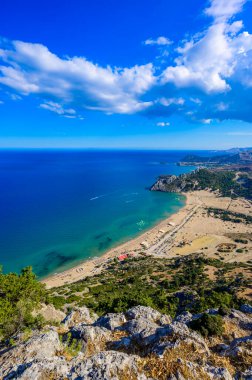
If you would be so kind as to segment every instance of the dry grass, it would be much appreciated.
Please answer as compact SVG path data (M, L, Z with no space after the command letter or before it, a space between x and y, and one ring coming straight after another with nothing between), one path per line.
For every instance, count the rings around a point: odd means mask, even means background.
M85 357L89 357L99 352L104 351L107 349L107 342L106 338L102 336L99 340L100 341L94 341L88 340L84 351Z
M198 353L195 349L192 344L181 343L178 347L166 351L162 358L152 354L151 355L143 359L139 362L141 370L148 376L155 379L160 380L166 380L170 376L179 372L187 379L195 379L195 373L190 369L186 363L187 361L194 362L197 360L203 360L203 355ZM198 378L203 380L207 380L210 378L202 372L199 366L198 373Z
M235 373L236 371L235 367L231 364L231 362L229 358L220 356L212 352L208 362L213 366L216 367L221 367L225 368L229 371L231 375Z
M125 370L120 370L116 375L118 380L136 380L138 379L138 375L134 369L127 367L123 369Z
M203 369L203 366L207 364L217 367L225 367L231 374L235 373L235 369L229 358L221 357L216 354L211 352L210 355L202 354L193 344L189 344L182 342L178 347L166 351L162 358L153 354L139 361L140 370L150 377L159 380L165 380L170 376L179 372L186 380L194 379L209 380L210 378ZM188 362L193 363L193 368L189 368Z
M232 341L234 338L234 336L244 337L248 335L248 331L245 330L240 327L239 327L238 323L233 322L229 321L224 321L224 331L223 338L228 342Z
M42 380L58 380L59 378L59 377L55 371L51 371L47 370L49 371L45 371L41 374L39 379ZM65 378L63 379L61 380L68 380Z

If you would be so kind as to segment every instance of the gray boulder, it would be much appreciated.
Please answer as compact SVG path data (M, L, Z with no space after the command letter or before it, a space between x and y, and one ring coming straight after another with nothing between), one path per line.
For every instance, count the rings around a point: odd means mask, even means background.
M33 315L42 315L45 320L49 322L52 321L60 322L66 318L66 314L60 310L57 310L54 306L50 304L46 305L47 304L42 304L40 309L35 312L33 312Z
M158 324L161 319L163 324L165 323L167 324L171 322L171 317L167 315L164 315L150 307L140 306L135 306L128 310L125 314L128 320L129 319L137 319L141 318L153 322Z
M144 318L139 317L138 319L133 319L127 322L121 329L125 331L131 336L131 340L140 345L146 346L150 344L155 342L158 338L157 330L159 329L159 326L155 323Z
M174 318L174 322L178 322L186 324L190 323L193 319L193 315L188 311L185 311L183 312L179 315Z
M181 342L185 343L192 344L196 347L199 352L202 352L202 354L209 355L210 352L208 347L202 336L194 331L190 330L187 325L179 322L174 322L167 327L159 328L157 333L159 340L154 346L153 351L161 357L167 349L178 347Z
M93 354L105 349L106 347L107 341L108 343L111 339L111 332L107 329L102 327L94 326L90 326L83 324L79 324L71 329L70 332L73 338L80 339L82 343L82 348L83 352L88 353L92 353Z
M50 359L40 361L36 360L30 363L23 371L19 371L19 374L17 374L13 378L12 373L3 380L9 380L14 378L18 379L23 380L39 380L50 379L65 380L69 373L70 369L70 365L66 362L65 358L60 357L48 358Z
M121 326L127 321L124 314L122 313L109 313L99 318L98 319L94 324L94 326L104 327L112 331Z
M126 354L113 351L107 351L105 352L101 352L81 362L76 363L71 370L69 377L70 380L110 380L117 380L123 376L126 378L135 378L139 380L147 380L146 376L138 372L137 363L137 356L131 355Z
M0 378L4 378L8 375L23 372L27 368L35 361L39 362L55 356L57 352L59 352L62 346L59 340L58 333L52 329L47 332L43 333L35 333L26 343L21 343L6 352L0 356Z
M83 307L79 308L76 308L69 313L63 321L62 324L67 328L69 328L75 325L80 323L84 323L88 325L93 323L99 318L96 314L91 312L87 307Z
M229 346L225 347L226 348L222 350L221 354L224 356L236 357L245 353L252 357L252 335L244 337L234 339L230 344Z

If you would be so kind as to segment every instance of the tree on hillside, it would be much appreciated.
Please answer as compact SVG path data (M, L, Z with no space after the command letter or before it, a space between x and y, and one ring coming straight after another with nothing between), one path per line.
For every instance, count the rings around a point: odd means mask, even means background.
M22 270L20 274L13 273L3 274L1 267L0 270L0 339L7 338L21 331L26 327L40 326L41 318L32 316L32 311L38 307L40 303L44 301L46 297L46 293L45 286L37 281L31 267L27 267Z

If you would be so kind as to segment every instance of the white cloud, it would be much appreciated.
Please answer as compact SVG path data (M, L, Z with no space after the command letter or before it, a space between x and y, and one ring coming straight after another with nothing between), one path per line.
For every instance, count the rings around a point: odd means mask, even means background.
M168 118L175 112L191 121L209 124L214 120L234 119L252 121L251 105L252 93L252 35L246 29L242 20L235 18L242 10L246 0L211 0L204 13L209 17L211 22L201 31L179 42L168 59L163 58L172 42L168 38L161 36L155 39L151 38L145 41L145 45L156 45L161 55L156 68L153 63L122 68L108 66L102 67L83 57L60 57L50 52L46 46L18 41L10 42L0 38L0 83L13 90L13 98L30 95L40 99L40 107L68 118L80 117L83 109L100 111L109 114L132 114L140 112L151 117Z
M9 47L0 49L0 59L4 64L0 66L0 83L9 87L23 95L33 94L37 95L54 97L59 100L65 103L78 103L80 107L100 110L109 113L123 113L128 114L137 112L145 109L151 105L151 102L144 102L139 100L140 96L150 89L155 82L154 69L153 64L139 65L129 68L113 68L109 67L103 68L89 61L82 57L76 57L63 59L50 52L46 47L40 44L25 43L20 41L13 41L11 50Z
M39 106L40 108L48 110L64 117L73 119L75 118L82 119L84 118L76 113L76 112L77 111L72 108L64 108L61 104L51 101L46 101L48 102L41 103Z
M170 126L170 123L168 122L159 122L158 121L157 126L161 127Z
M201 105L202 103L201 99L197 98L195 98L191 97L190 100L192 102L198 105Z
M218 111L226 111L229 107L229 105L223 102L221 102L217 104L216 107Z
M236 12L240 11L245 1L235 1L231 0L227 1L217 0L212 0L211 7L206 10L207 14L215 17L214 23L203 33L194 35L190 40L184 41L183 45L178 49L179 56L175 60L175 65L167 67L161 75L161 84L172 83L178 88L197 88L208 94L228 92L231 88L229 79L232 78L242 65L249 60L248 54L252 48L252 35L247 32L241 32L243 25L242 21L229 22L229 17L233 16ZM218 17L226 14L226 20Z
M20 95L14 94L10 94L10 98L13 100L22 100L22 97Z
M150 38L145 41L144 42L145 45L155 45L164 46L171 45L173 42L169 39L163 36L161 36L155 39Z
M200 121L204 124L211 124L212 120L213 119L203 119Z
M181 98L163 98L165 97L158 99L158 101L157 102L162 105L166 107L168 107L173 104L174 105L182 105L186 102L185 101L184 99L180 97Z
M248 0L211 0L210 3L210 7L208 7L205 11L206 14L215 18L216 19L220 19L218 18L224 19L228 19L234 15L240 12L241 12L243 6L246 2Z

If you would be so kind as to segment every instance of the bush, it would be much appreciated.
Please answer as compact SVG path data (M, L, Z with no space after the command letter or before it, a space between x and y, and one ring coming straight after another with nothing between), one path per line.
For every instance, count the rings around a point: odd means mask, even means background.
M3 274L0 267L0 341L2 338L6 339L28 327L40 328L44 322L40 316L34 317L31 312L38 307L40 303L45 301L46 297L46 293L45 286L37 281L31 267L27 267L22 270L20 275L15 273Z
M221 306L219 309L219 313L221 316L225 316L230 314L231 310L230 308L229 308L225 305Z
M65 297L61 296L51 296L50 298L49 296L48 303L49 303L53 304L56 309L62 309L65 304L66 304L66 301Z
M220 315L215 315L203 314L199 319L195 320L190 323L190 327L194 330L198 331L199 333L205 337L216 335L218 336L222 335L224 331L223 322L223 321Z
M235 242L238 243L244 244L248 244L248 240L246 239L235 239Z

